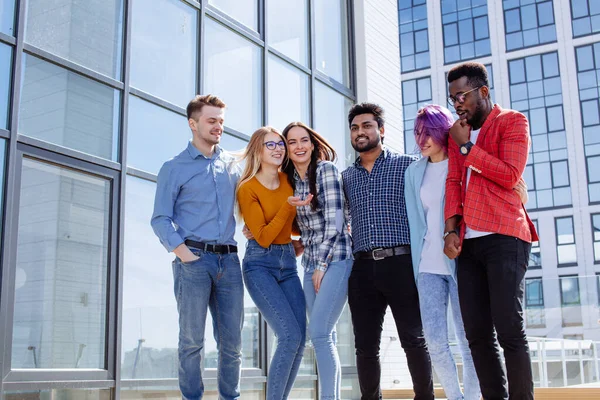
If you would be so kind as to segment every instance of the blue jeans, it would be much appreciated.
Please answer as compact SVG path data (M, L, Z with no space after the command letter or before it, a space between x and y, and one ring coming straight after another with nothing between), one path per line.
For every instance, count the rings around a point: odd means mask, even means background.
M309 334L314 346L318 368L321 400L341 400L341 366L336 346L337 338L335 326L340 317L347 299L348 281L352 269L353 259L348 259L342 261L331 263L328 267L321 283L319 293L316 295L312 279L314 267L305 273L303 286L309 318Z
M478 380L473 361L466 337L460 310L457 285L454 279L449 275L445 275L426 273L419 273L417 282L421 313L424 332L433 366L448 399L453 400L463 399L468 400L479 400L481 396ZM458 379L457 369L449 346L448 331L448 302L451 306L456 337L463 360L463 372L464 398L461 391Z
M305 345L306 327L306 321L305 300L297 270L296 259L292 244L278 245L272 245L267 248L262 248L256 241L252 240L248 242L243 264L243 274L247 290L261 313L277 337L277 347L272 358L267 377L267 400L283 400L287 398L292 388L301 363Z
M221 399L240 399L241 335L244 311L243 302L243 285L239 260L237 254L218 254L191 248L192 252L201 258L191 263L184 263L177 257L173 262L174 288L179 316L179 383L183 399L188 400L200 400L205 392L201 374L201 352L204 347L204 339L207 309L210 309L213 321L213 330L218 350L218 388Z

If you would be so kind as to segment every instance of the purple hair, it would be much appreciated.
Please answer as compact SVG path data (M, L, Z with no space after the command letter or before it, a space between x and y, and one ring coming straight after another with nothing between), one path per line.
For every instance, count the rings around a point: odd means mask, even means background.
M427 105L418 110L414 125L414 134L417 145L421 148L430 136L432 141L443 148L447 154L448 136L449 130L454 122L454 118L447 108L437 105Z

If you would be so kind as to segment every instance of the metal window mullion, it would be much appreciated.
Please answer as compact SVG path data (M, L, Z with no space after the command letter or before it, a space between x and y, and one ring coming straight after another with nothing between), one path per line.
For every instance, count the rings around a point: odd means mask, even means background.
M269 44L268 27L268 21L267 10L269 5L269 1L280 1L278 0L262 0L263 10L262 26L258 26L262 34L263 43L262 54L262 68L261 72L262 88L262 125L267 125L269 116L268 107L268 48ZM269 329L266 322L260 310L258 314L259 342L259 358L258 363L263 375L266 376L269 369L270 360L269 357L269 347L271 343L269 339Z
M0 298L0 347L2 352L0 359L0 398L4 397L3 383L4 377L10 373L12 350L14 295L15 288L12 284L15 278L16 244L18 233L18 186L20 175L20 167L16 134L18 132L19 106L21 91L21 80L22 58L24 42L26 4L26 0L19 0L16 7L15 30L15 37L16 41L12 57L12 70L10 82L11 86L9 106L11 110L10 117L10 127L11 135L8 143L5 160L6 165L5 174L3 211L2 215L3 223L1 242L2 247L2 258Z
M118 190L113 196L113 203L110 209L115 216L112 220L116 226L111 228L111 249L116 251L116 255L111 255L111 265L109 293L111 302L109 309L113 315L111 327L114 335L108 346L108 360L112 365L108 366L114 371L115 384L114 389L114 400L121 400L121 361L123 318L123 287L124 283L123 276L124 269L125 231L124 227L125 223L126 179L128 124L131 61L132 23L133 0L124 0L124 22L122 62L123 91L121 100L120 131L120 150L119 159L121 166L118 182L113 182Z

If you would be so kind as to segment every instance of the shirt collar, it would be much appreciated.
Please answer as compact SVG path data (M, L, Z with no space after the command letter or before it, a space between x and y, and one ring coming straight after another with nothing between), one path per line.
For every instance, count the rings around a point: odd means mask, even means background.
M389 149L384 145L381 153L376 160L375 163L376 164L382 160L388 159L387 158L389 154ZM357 168L363 168L361 164L361 159L359 155L354 162L354 166Z
M207 157L203 154L193 145L191 139L188 143L187 149L188 153L192 159L196 159L200 156L206 159L212 159L220 155L220 154L222 150L218 145L215 146L215 150L211 158Z

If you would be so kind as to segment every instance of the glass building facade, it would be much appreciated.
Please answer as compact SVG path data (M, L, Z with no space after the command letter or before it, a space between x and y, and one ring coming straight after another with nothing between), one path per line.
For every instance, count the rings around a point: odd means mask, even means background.
M282 130L289 122L299 120L315 128L337 148L341 169L354 160L345 115L355 99L352 2L345 0L250 1L134 0L77 1L1 0L0 7L0 204L3 210L2 233L0 397L8 399L136 399L151 396L178 398L177 359L178 318L173 291L171 264L173 257L162 247L150 228L157 174L163 162L182 151L191 137L184 110L189 100L198 93L215 93L228 104L222 146L228 150L242 150L255 129L268 124ZM266 376L275 339L246 292L243 334L242 390L244 399L264 399ZM347 309L338 326L340 357L344 368L343 397L355 399L357 389L352 330ZM292 398L316 398L318 376L313 351L309 343ZM204 351L205 399L217 399L216 382L217 350L209 314ZM245 240L238 231L237 237L242 259Z
M422 70L401 70L404 144L406 153L415 153L413 127L417 109L427 103L445 105L448 94L447 74L450 69L464 61L474 60L485 65L490 79L492 101L502 107L518 110L528 117L531 142L529 157L523 177L527 183L529 199L525 206L540 236L539 242L533 243L524 287L525 322L532 352L532 364L535 387L556 387L586 384L597 387L600 377L600 327L600 165L600 43L597 36L600 28L600 2L593 0L441 0L426 2L427 9L419 12L427 17L428 44L414 44L428 49L430 65ZM395 371L385 383L386 387L397 388L400 374ZM387 358L401 357L401 349L396 347L385 354ZM407 24L409 15L400 12L399 26ZM458 348L451 343L459 367L461 363ZM393 319L387 318L388 332L393 332ZM404 43L400 40L400 58L403 63ZM408 2L397 0L400 11Z

